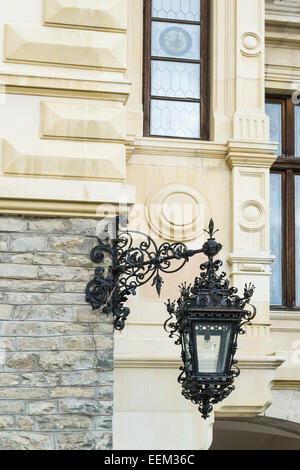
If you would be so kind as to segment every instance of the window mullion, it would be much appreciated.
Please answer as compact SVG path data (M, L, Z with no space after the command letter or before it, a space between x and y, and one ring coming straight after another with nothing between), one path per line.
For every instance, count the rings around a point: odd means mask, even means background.
M287 288L287 305L288 309L293 309L295 306L295 182L294 173L292 169L288 169L286 173L286 250Z

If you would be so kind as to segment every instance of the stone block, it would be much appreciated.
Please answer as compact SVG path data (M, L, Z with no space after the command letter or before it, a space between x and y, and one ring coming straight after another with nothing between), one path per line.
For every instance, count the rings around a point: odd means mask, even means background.
M0 279L0 291L11 292L23 292L21 291L36 293L42 292L40 293L54 292L59 291L61 288L59 283L53 281L49 281L17 280L12 279L10 280L6 280Z
M15 305L19 305L26 306L24 305L47 304L48 302L48 295L46 294L34 293L21 293L13 292L15 293L10 293L6 294L6 299L9 304Z
M13 416L0 416L0 429L2 430L12 428L14 425L14 420Z
M21 253L23 254L12 255L11 258L11 262L17 264L33 264L33 257L34 257L33 253Z
M53 266L43 266L38 268L38 278L41 279L46 280L69 281L84 281L88 282L89 278L89 273L86 269L77 267ZM1 270L0 273L1 275Z
M112 417L110 416L100 416L95 418L95 429L98 431L111 431L112 429Z
M21 430L25 431L29 431L33 430L34 426L34 420L31 418L27 416L18 416L20 417L16 417L16 427Z
M50 304L72 305L78 304L79 305L86 305L86 297L84 291L83 292L79 294L69 293L60 293L50 294L49 296L49 300Z
M13 310L13 306L12 305L0 304L0 320L7 320L11 319ZM8 301L9 303L9 299L7 299Z
M101 32L66 30L61 30L57 28L47 28L26 24L10 25L5 26L5 36L4 57L6 61L52 65L54 64L66 67L66 66L109 70L112 69L124 71L126 67L126 38L125 34Z
M73 352L65 351L64 352L54 353L40 353L39 363L40 369L45 371L68 370L80 370L90 368L92 368L94 360L93 354L84 352L72 351Z
M0 233L0 252L7 252L9 248L9 238L7 234L4 234Z
M115 141L125 141L127 136L127 109L120 104L106 103L93 104L89 103L49 102L42 102L42 132L44 137L88 139L104 141L108 140ZM98 162L101 167L101 178L125 179L126 175L126 162L125 147L121 145L101 143L99 146ZM87 156L87 167L90 163ZM97 168L94 164L97 175Z
M22 377L22 387L55 387L58 385L59 381L59 375L51 373L43 373L38 372L34 373L22 374L21 379ZM1 384L1 378L0 380L0 386Z
M91 419L85 416L62 416L56 415L58 416L49 415L51 416L46 416L38 417L36 420L38 428L41 431L53 432L54 431L66 431L91 430L91 424L92 423Z
M89 433L70 433L60 434L58 437L58 448L61 450L110 450L112 447L112 433L91 432Z
M44 23L47 24L66 27L78 27L105 30L113 30L122 31L126 30L127 24L127 0L103 0L99 1L91 0L44 0Z
M3 140L2 151L3 170L5 174L14 175L40 176L74 178L85 178L110 181L124 181L126 177L126 150L125 145L118 143L72 142L58 141L28 140L11 139ZM44 132L53 136L66 133L69 126L64 120L61 124L57 116L58 124L53 123L53 112L48 119L44 118L47 127ZM83 129L98 127L97 123L90 126L84 125L83 121L76 123L69 118L71 122L70 128L71 134L78 134L79 139ZM67 107L73 106L69 102ZM95 133L101 130L96 128ZM45 221L43 226L48 226ZM109 134L113 135L112 129ZM93 106L89 103L88 107ZM69 136L60 136L66 138ZM56 104L52 103L52 107Z
M0 400L0 414L3 415L10 414L14 415L17 414L21 414L25 412L25 403L24 401L8 400Z
M55 338L31 338L25 337L27 338L18 338L17 341L17 349L20 351L37 351L41 350L45 351L58 350L60 346L59 343L59 339Z
M17 306L15 310L14 317L15 320L25 320L33 321L31 320L44 321L73 321L73 314L72 307L64 305L62 306L57 305L53 306L47 305L25 305L23 306Z
M109 386L101 386L98 390L98 398L101 400L113 400L113 388L110 384Z
M99 386L100 380L101 382L102 373L100 373L95 370L88 370L84 371L68 373L61 374L60 377L59 382L61 386Z
M71 266L89 268L93 268L93 264L90 258L90 256L78 256L67 255L64 263L67 266Z
M37 335L41 334L42 326L36 322L4 322L2 330L5 335L10 336L30 336Z
M10 250L14 252L29 252L42 251L46 249L46 241L47 243L46 237L38 235L26 234L12 234L11 237L10 246Z
M25 218L19 217L4 216L0 216L0 232L25 232L27 229L27 222Z
M57 412L57 408L55 403L53 400L52 402L48 401L44 401L40 402L36 401L34 402L29 402L28 405L28 414L36 416L43 415L55 414Z
M64 265L64 255L60 253L53 253L46 252L42 253L35 253L34 256L33 260L33 264L38 265Z
M0 448L3 450L14 450L18 451L27 450L49 450L53 449L53 443L51 437L48 435L44 435L40 433L18 432L0 432Z
M40 388L38 389L11 388L7 388L9 387L0 389L0 399L10 399L14 400L17 399L32 400L37 399L35 400L40 400L44 399L48 397L48 391L49 390Z
M19 375L15 374L4 373L0 373L0 387L11 387L18 386L20 382L20 380Z
M46 335L77 334L87 333L87 330L85 326L80 324L65 322L45 322L44 327L45 333Z
M79 398L94 398L95 396L95 388L80 387L76 386L78 387L57 387L50 391L50 397L53 398L74 398L72 397Z
M76 254L90 254L90 241L87 237L71 236L52 236L52 235L48 237L48 245L50 250L57 252Z
M106 336L101 336L95 335L93 341L93 338L88 336L74 336L70 337L62 338L62 345L63 349L70 350L94 350L96 342L96 348L100 350L113 349L113 338Z
M0 264L0 278L8 279L11 278L15 280L22 279L37 279L37 267L33 266L22 265L6 264Z
M48 234L51 233L65 233L69 232L69 222L67 219L49 218L29 218L28 223L28 230L31 232L44 232Z
M102 401L82 399L77 399L74 398L70 399L59 399L59 408L61 413L70 413L87 415L91 416L104 415L112 415L113 403L108 401Z
M9 357L6 362L6 367L13 370L20 371L31 371L35 369L35 357L33 354L23 353L17 353L13 354L9 354Z

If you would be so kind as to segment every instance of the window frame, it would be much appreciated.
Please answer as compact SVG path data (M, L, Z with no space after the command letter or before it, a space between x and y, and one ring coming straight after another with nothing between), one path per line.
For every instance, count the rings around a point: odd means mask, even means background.
M143 75L143 99L144 121L143 127L144 133L144 137L180 139L206 141L210 141L210 47L210 43L209 39L210 35L210 0L199 0L201 3L201 17L200 22L151 17L152 7L152 0L144 0L144 32L143 36L144 46ZM200 25L201 29L200 36L200 61L165 57L153 57L153 60L171 61L183 63L200 63L200 99L190 99L171 97L152 97L155 99L170 101L176 101L200 103L200 138L182 137L163 135L151 135L150 130L151 98L152 100L151 89L151 62L152 58L151 51L151 27L152 21L176 23L181 24Z
M290 96L274 95L266 95L266 102L282 103L282 155L278 157L271 168L270 173L282 174L282 306L271 305L272 310L300 311L300 306L296 306L296 268L295 223L295 176L300 174L300 158L295 156L295 116L294 111L295 107Z

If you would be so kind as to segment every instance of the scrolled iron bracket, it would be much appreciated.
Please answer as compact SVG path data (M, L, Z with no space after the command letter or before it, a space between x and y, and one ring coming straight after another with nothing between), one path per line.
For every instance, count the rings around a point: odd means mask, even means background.
M99 310L103 313L113 313L115 329L122 330L130 311L125 305L130 295L135 295L138 288L151 281L159 296L164 282L162 275L176 273L184 267L193 256L203 253L207 255L215 256L222 248L221 244L212 243L214 231L214 222L210 221L209 230L210 238L200 249L191 250L183 243L178 242L172 243L165 242L158 246L150 236L138 231L130 231L126 229L128 221L123 214L114 219L110 219L106 225L103 232L98 236L98 245L94 247L91 253L92 262L99 264L103 262L106 254L110 259L110 264L107 270L102 267L96 267L95 276L88 284L86 288L86 299L92 306L93 310ZM142 238L138 245L133 244L136 237Z

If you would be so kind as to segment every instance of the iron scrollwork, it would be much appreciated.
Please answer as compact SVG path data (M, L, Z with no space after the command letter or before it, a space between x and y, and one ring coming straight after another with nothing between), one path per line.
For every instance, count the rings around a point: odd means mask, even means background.
M128 222L126 216L120 215L114 221L110 220L105 229L98 238L98 245L91 251L91 258L93 262L99 264L105 260L105 254L109 256L111 261L107 273L103 267L96 267L94 279L89 282L86 289L86 298L94 310L100 309L104 313L114 313L114 328L121 331L131 310L125 305L130 295L135 295L138 288L151 281L159 296L163 283L163 274L175 273L182 269L192 256L203 252L203 248L196 250L191 250L183 243L171 243L165 242L159 246L150 236L138 231L127 231L126 227ZM137 238L142 238L138 245L133 241ZM115 235L111 237L110 230L114 229Z

